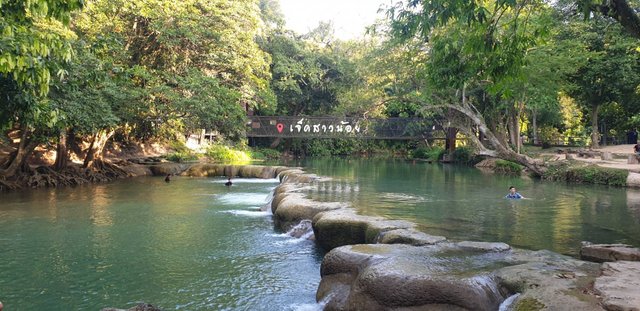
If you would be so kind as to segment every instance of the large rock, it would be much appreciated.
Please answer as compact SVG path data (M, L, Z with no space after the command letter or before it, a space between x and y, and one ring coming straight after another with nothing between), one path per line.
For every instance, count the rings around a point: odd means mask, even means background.
M624 244L592 244L587 242L583 242L580 252L580 258L586 260L598 262L606 262L623 260L626 261L640 261L640 249Z
M241 165L231 165L207 163L198 163L191 166L185 171L183 175L195 177L211 177L224 176L231 177L254 178L261 178L263 179L276 178L278 174L291 169L286 167L276 166Z
M604 263L602 266L602 276L598 277L594 284L594 289L601 295L603 304L606 310L617 311L640 311L640 262L636 262L618 261L619 262Z
M176 163L162 163L155 165L150 165L149 168L154 176L165 176L169 174L178 175L187 170L191 166L190 164Z
M397 230L392 230L381 233L379 238L377 242L383 244L405 244L417 246L428 245L432 245L441 242L446 241L446 238L441 236L434 236L421 232L411 229L395 229Z
M321 269L322 280L317 293L317 300L326 302L325 310L496 310L505 297L499 290L495 278L487 272L495 263L487 259L486 254L466 252L453 244L443 243L438 246L420 247L397 244L352 245L335 248L325 256Z
M490 252L502 252L512 249L508 244L500 242L484 242L464 241L461 242L457 243L458 246L465 249L470 250Z
M303 220L310 220L314 218L314 216L321 212L343 208L347 206L346 204L335 202L318 202L306 199L304 195L300 193L286 193L278 196L278 198L274 198L274 202L277 202L274 212L274 220L277 227L283 230L287 230L298 223Z
M197 164L193 165L187 170L182 174L184 175L194 177L206 177L223 176L223 172L224 166L218 164L202 163Z
M339 209L334 211L323 212L316 215L313 220L313 224L314 234L319 245L326 250L345 245L370 243L374 243L379 240L379 236L384 232L399 229L408 229L413 227L412 222L385 220L384 218L368 216L358 215L351 209Z
M628 187L633 187L640 188L640 173L634 172L629 172L626 183Z
M508 259L510 266L498 269L495 273L501 286L505 288L512 293L520 293L519 297L514 301L510 310L579 310L583 311L602 310L596 296L592 294L591 285L595 277L599 275L599 264L587 262L547 251L537 251L515 250L510 252Z

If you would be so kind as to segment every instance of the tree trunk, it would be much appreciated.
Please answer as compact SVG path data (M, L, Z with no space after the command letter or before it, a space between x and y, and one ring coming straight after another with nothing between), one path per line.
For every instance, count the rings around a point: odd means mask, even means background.
M598 148L599 146L599 141L598 120L598 114L600 107L601 106L597 105L592 108L591 113L592 132L591 139L591 147L594 148Z
M483 133L487 140L494 148L494 150L486 148L473 133L472 129L467 129L461 128L467 135L480 149L479 154L509 160L521 164L537 175L542 176L546 170L543 162L531 158L523 154L518 154L505 143L498 138L495 133L489 129L482 115L475 108L468 104L459 105L449 104L435 105L434 107L446 107L456 110L464 115L476 125L481 133Z
M446 133L445 148L448 153L452 155L455 150L456 146L456 141L458 130L458 129L453 127L449 127Z
M281 137L277 137L270 145L270 148L274 149L281 143L282 139Z
M515 107L510 107L508 110L508 115L507 124L509 136L509 140L512 146L516 147L517 149L518 143L518 131L517 126L518 128L517 109L516 111Z
M103 151L105 146L109 138L114 134L114 130L100 130L94 135L91 143L84 160L83 167L88 168L92 167L96 161L102 161Z
M523 142L521 136L521 131L520 122L522 115L524 112L525 104L524 99L518 103L518 107L516 116L515 125L516 133L517 145L516 143L517 149L516 151L519 155L521 152L522 144Z
M66 129L61 129L59 137L59 141L57 145L56 156L56 160L54 164L54 168L56 171L60 171L66 168L68 164L68 157L67 138L68 134Z
M532 109L532 123L533 137L533 141L534 145L538 145L539 143L538 135L537 120L537 111L534 109Z
M22 126L21 131L21 135L20 142L17 149L11 156L7 166L0 170L0 176L6 177L10 177L15 175L21 167L22 168L26 163L26 161L33 151L37 145L36 141L30 139L29 136L30 132L26 126Z

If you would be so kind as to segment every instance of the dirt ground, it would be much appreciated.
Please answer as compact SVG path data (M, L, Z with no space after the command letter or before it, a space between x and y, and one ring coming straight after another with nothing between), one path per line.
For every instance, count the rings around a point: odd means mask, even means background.
M613 160L603 160L599 157L593 158L574 157L576 160L594 164L604 167L621 169L625 169L634 172L640 172L640 164L627 164L628 156L634 154L633 149L634 144L627 144L623 145L605 146L593 151L606 152L610 152L613 156ZM547 156L551 156L553 160L562 160L567 158L564 154L546 154Z

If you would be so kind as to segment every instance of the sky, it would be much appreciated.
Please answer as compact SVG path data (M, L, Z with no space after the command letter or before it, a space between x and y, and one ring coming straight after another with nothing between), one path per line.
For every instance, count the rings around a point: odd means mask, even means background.
M390 0L280 0L281 9L285 16L287 27L299 33L305 33L314 28L318 25L320 21L332 21L335 29L335 37L345 40L356 38L364 34L365 28L373 23L377 17L384 16L376 14L379 8L382 4L389 4Z

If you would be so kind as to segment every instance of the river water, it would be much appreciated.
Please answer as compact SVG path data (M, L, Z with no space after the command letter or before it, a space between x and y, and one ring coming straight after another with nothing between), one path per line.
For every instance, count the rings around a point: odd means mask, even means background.
M224 187L225 179L176 177L168 185L162 178L143 177L106 184L0 194L0 299L8 310L98 310L104 307L129 307L138 302L148 302L167 310L315 310L315 292L320 280L319 270L322 254L311 241L296 239L275 231L269 212L259 212L278 180L236 179L232 188ZM502 241L517 247L552 250L575 256L582 239L600 243L622 242L640 246L640 191L598 186L572 185L485 174L471 168L433 164L380 160L335 160L307 160L296 164L305 166L307 171L334 178L307 191L309 196L318 200L351 202L360 213L413 221L425 232L460 240ZM528 200L507 200L502 197L513 184Z
M0 194L0 299L7 310L99 310L105 307L129 307L142 301L159 306L165 310L303 310L314 306L316 289L320 280L319 269L321 256L311 241L292 238L274 231L270 213L259 211L273 188L278 184L277 180L251 180L235 179L232 188L224 187L225 180L176 177L168 184L161 178L142 177L108 184Z
M569 255L578 255L581 240L597 243L625 243L640 247L640 190L594 185L575 185L485 173L470 167L401 161L311 159L300 163L307 171L326 176L330 176L334 179L307 192L313 199L327 201L349 201L361 214L383 216L393 219L405 219L416 223L422 231L456 240L497 241L504 242L516 247L538 250L546 249ZM512 184L527 200L503 199Z

